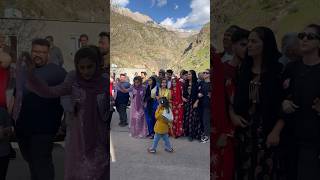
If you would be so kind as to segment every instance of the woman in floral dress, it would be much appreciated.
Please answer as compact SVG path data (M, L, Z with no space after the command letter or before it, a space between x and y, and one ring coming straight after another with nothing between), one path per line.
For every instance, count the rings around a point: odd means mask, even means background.
M171 92L172 96L172 109L174 118L173 123L172 130L172 134L169 134L172 136L176 138L177 138L183 135L183 110L182 91L182 86L180 81L176 78L175 78L173 79L172 80Z

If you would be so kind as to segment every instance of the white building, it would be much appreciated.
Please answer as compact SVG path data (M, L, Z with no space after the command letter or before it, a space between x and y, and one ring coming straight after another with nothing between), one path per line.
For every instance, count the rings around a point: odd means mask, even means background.
M106 31L109 29L108 25L104 23L84 22L66 21L56 20L34 19L10 18L0 18L0 32L6 35L7 37L8 44L18 57L21 51L26 51L30 52L31 44L32 39L37 38L44 38L49 35L52 35L54 38L54 44L61 49L64 58L65 64L64 66L68 71L74 68L73 58L74 59L75 52L80 48L79 39L80 34L87 34L89 37L89 44L98 45L98 36L101 31Z

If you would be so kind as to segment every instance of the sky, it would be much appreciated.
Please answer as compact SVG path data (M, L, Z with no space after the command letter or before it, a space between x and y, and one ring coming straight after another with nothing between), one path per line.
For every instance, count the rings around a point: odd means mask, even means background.
M139 12L146 15L150 17L156 22L160 24L172 27L177 29L190 30L199 30L202 26L210 21L210 0L111 0L111 3L123 7L130 9L133 12Z

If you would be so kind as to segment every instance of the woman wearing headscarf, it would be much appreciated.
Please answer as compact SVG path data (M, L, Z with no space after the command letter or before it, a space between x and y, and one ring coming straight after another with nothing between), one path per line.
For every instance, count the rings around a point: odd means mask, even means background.
M132 137L139 138L143 138L147 136L148 134L147 124L145 118L144 109L143 105L144 105L143 99L145 94L145 90L142 83L142 79L141 76L136 76L133 81L134 83L131 89L130 95L131 99L130 118L131 125L130 128L130 134Z
M94 46L84 47L77 51L74 62L76 70L69 73L64 82L57 86L49 87L43 82L36 78L32 73L34 65L31 61L26 61L29 70L28 75L27 88L43 97L55 97L71 95L74 110L73 118L67 133L65 149L65 169L64 180L102 180L109 179L109 169L110 161L108 131L106 123L107 103L107 92L109 87L105 84L107 78L103 76L99 66L102 60L102 57L98 48Z

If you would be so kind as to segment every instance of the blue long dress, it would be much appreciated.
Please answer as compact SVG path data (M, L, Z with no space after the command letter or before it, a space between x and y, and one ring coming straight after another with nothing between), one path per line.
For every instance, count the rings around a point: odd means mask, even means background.
M156 98L156 95L157 97L159 93L159 89L156 85L151 91L149 95L149 93L146 94L145 101L147 104L145 109L145 113L146 121L147 122L149 135L153 135L154 133L155 118L155 113L158 106L158 102ZM149 88L148 84L147 86L147 90Z

